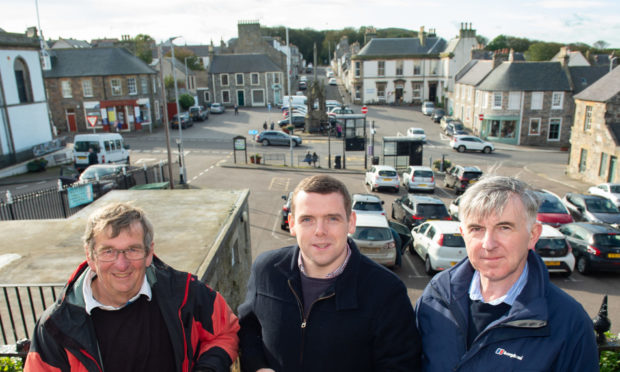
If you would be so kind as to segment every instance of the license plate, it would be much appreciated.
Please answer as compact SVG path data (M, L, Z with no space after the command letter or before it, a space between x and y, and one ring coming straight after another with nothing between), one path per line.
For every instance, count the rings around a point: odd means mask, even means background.
M458 263L456 262L450 262L451 267L452 266L454 266Z
M558 266L562 263L558 261L545 261L545 264L548 266Z
M476 182L478 180L469 180L469 184L472 184Z
M419 184L419 187L427 187L427 185L425 184Z
M386 182L391 182L394 181L390 178L384 178L383 181Z
M80 160L85 160L88 158L84 156L78 156L77 158Z
M608 253L608 258L620 258L620 253Z

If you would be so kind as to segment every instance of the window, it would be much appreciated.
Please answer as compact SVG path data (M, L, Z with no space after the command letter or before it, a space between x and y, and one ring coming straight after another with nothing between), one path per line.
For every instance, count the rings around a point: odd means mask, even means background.
M552 97L552 109L562 109L563 104L563 100L564 92L553 92Z
M397 62L396 60L396 75L398 76L402 76L403 74L403 67L404 63L402 60L398 60Z
M16 82L17 91L20 103L25 103L33 101L33 96L31 83L29 71L26 62L21 58L16 58L14 64L14 71Z
M480 100L480 96L481 92L480 91L476 91L475 96L475 107L479 107L481 103Z
M541 110L543 107L543 92L532 92L531 97L531 110Z
M141 84L141 88L142 94L144 94L145 95L149 93L148 88L148 78L143 76L143 77L140 78Z
M228 78L228 74L221 74L220 77L220 84L223 86L228 86L229 84Z
M580 159L579 166L579 173L585 173L586 170L587 160L588 151L585 149L581 149Z
M72 95L71 82L67 80L65 80L61 82L61 86L62 96L65 98L72 98Z
M252 73L251 76L251 84L254 85L259 85L259 74L257 73Z
M416 82L412 82L412 95L413 99L421 99L422 85L422 83Z
M471 101L471 95L473 88L474 87L468 87L466 88L467 94L467 101Z
M121 79L111 79L110 81L112 94L113 96L117 96L122 95Z
M264 105L265 103L265 95L264 90L260 89L253 89L251 93L252 95L252 103L255 105Z
M517 110L520 108L521 94L520 92L510 92L509 94L508 109L511 110Z
M236 74L235 73L235 77L236 85L244 85L244 75L240 73Z
M138 93L137 89L136 78L129 78L127 79L128 89L129 95L135 95Z
M606 153L602 153L601 156L599 168L599 177L604 177L607 167L607 162L608 156Z
M385 94L386 84L384 83L378 83L376 84L377 90L377 98L380 100L384 100L386 99Z
M157 88L159 84L159 78L157 78L157 83L155 77L153 77L152 80L153 93L156 94L157 92Z
M377 71L378 76L385 76L385 61L378 61L378 73Z
M439 73L439 61L437 60L433 60L429 62L431 63L430 67L430 74L433 75L438 75Z
M482 93L483 95L483 108L488 108L489 102L489 93Z
M361 98L361 87L357 86L355 88L355 98L356 100L360 100Z
M494 92L493 95L493 109L501 109L502 107L502 92Z
M360 77L361 75L361 62L357 61L355 63L355 77Z
M584 131L587 131L591 129L592 113L592 111L593 107L588 105L587 104L585 112L584 127Z
M155 116L156 120L159 120L161 116L161 110L163 109L160 105L158 100L155 100L154 103L154 108Z
M280 73L276 72L274 73L273 74L273 78L274 84L280 84Z
M230 92L228 90L224 90L223 92L222 90L222 102L225 103L230 103Z
M539 135L540 131L540 127L541 119L539 118L532 118L530 119L529 130L529 134L530 136Z
M421 61L414 61L414 75L421 75Z
M83 97L91 97L93 96L93 92L92 81L91 79L83 79L82 82Z
M210 96L209 91L204 91L204 101L206 102L210 102Z
M551 118L549 121L549 125L548 140L553 141L557 141L560 139L560 135L561 119L559 118Z

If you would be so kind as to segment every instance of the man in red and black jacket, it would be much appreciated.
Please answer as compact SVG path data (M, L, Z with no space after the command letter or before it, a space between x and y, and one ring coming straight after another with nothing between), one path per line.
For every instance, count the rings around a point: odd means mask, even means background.
M153 228L141 209L122 203L114 203L97 211L89 218L84 239L87 260L81 264L69 280L57 302L45 311L37 323L33 336L32 345L25 364L25 371L188 371L228 371L238 352L238 320L220 294L199 281L194 275L172 269L153 254Z

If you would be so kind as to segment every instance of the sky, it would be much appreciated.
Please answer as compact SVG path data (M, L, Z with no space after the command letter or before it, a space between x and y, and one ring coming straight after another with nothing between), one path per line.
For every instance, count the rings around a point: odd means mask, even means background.
M435 29L439 36L449 40L457 35L462 23L470 23L477 33L491 40L501 34L538 40L565 43L581 42L590 45L600 40L607 42L609 47L620 48L620 0L524 0L520 1L498 0L297 0L175 0L0 0L0 28L8 32L23 33L29 26L37 26L37 1L40 25L45 39L71 38L89 41L98 38L120 38L124 35L148 34L159 43L177 35L176 45L216 44L237 37L237 25L239 21L258 21L264 27L284 26L297 29L310 28L316 30L337 30L349 27L373 26L379 28L395 27L416 30L423 26L427 29Z

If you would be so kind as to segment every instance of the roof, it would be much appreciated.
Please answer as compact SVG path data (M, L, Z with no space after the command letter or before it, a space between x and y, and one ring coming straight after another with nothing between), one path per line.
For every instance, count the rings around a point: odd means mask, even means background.
M472 60L470 66L469 64L465 66L469 70L461 77L456 80L456 83L477 86L493 69L493 61L485 60Z
M580 93L574 96L575 99L590 101L606 102L616 96L620 91L620 68L616 67L610 72L606 74Z
M60 44L65 43L68 45L67 48L91 48L91 46L87 41L81 40L71 39L66 39L60 38L60 39L56 41L52 47L53 48L61 48Z
M359 51L358 56L372 57L377 56L394 56L431 55L441 53L446 47L446 43L445 39L434 36L425 38L425 43L422 45L419 38L373 38Z
M385 215L372 213L361 213L356 215L356 226L371 227L377 227L388 228L389 226L388 221Z
M578 222L570 224L564 225L565 226L575 225L583 228L587 231L593 233L618 233L619 230L618 230L614 228L609 225L601 223L579 222Z
M481 90L492 91L571 91L571 89L567 75L559 62L503 62L489 73L489 74L477 88Z
M381 199L377 196L373 194L361 194L357 193L352 195L352 199L355 201L377 202L381 202Z
M110 48L88 48L66 49L58 49L50 51L52 59L52 69L48 71L43 71L46 78L93 76L127 75L132 74L154 74L157 72L149 67L145 62L131 54L130 52L123 48L112 47Z
M40 44L38 38L31 38L26 36L25 34L4 32L0 31L0 46L7 47L29 47L35 49L40 49Z
M582 91L606 74L609 70L608 66L578 66L570 67L569 65L569 70L574 89L573 90L574 94L578 93Z
M209 71L211 73L232 73L255 72L268 72L281 71L280 67L276 64L264 54L226 54L222 55L215 55L211 64Z

